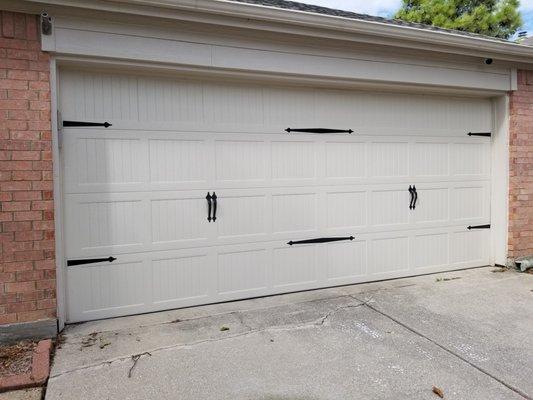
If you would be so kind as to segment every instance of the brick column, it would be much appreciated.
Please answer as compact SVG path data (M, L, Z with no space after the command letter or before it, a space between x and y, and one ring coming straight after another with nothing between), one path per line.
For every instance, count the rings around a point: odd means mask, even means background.
M0 325L54 318L56 313L52 165L50 110L49 55L40 51L37 16L3 11L1 15L0 30L0 225Z
M510 167L509 202L509 241L508 246L510 259L526 255L533 255L533 71L518 71L518 90L511 93L510 100Z

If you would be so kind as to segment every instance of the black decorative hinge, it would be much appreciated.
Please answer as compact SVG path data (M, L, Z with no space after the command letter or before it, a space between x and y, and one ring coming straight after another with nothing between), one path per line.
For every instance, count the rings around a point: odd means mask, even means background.
M296 129L292 128L288 128L284 130L289 133L292 132L316 133L321 133L319 134L328 133L348 133L350 134L354 132L350 129L346 130L335 129L319 128L304 128Z
M113 125L107 122L100 123L94 122L73 121L72 121L63 121L63 127L93 127L102 126L106 128Z
M469 131L468 136L476 136L491 137L491 132L470 132Z
M491 225L489 224L484 224L486 225L469 226L467 228L468 230L477 229L490 229Z
M296 241L290 241L287 243L288 245L301 244L322 243L339 241L348 240L354 240L354 236L351 236L347 237L326 237Z
M101 258L85 259L67 260L67 266L73 266L86 264L104 262L112 262L116 260L116 258L111 256L107 258Z

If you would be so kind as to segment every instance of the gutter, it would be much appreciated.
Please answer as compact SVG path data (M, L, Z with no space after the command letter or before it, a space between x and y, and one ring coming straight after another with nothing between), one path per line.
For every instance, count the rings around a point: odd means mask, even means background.
M411 26L396 25L375 21L361 20L297 10L282 9L268 6L222 0L102 0L98 1L76 0L25 0L25 4L40 7L39 13L46 5L57 6L64 12L65 7L98 11L104 11L174 19L191 19L187 12L199 13L211 16L213 24L223 16L233 19L233 21L225 21L223 25L245 25L249 28L254 28L258 21L281 24L303 28L311 28L312 32L307 31L300 34L323 37L321 30L326 30L348 35L344 40L373 42L392 46L421 48L448 53L475 55L523 64L533 64L533 47L489 38L468 36L450 32L435 31ZM14 5L22 5L20 0L15 0ZM401 41L403 43L391 43L391 39ZM353 37L354 34L364 36L365 38ZM236 18L244 19L239 24ZM277 31L276 27L271 27L270 30ZM262 25L260 29L269 29Z

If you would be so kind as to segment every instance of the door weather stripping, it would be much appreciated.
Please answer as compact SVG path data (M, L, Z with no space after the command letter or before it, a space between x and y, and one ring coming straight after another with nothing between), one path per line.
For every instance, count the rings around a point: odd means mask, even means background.
M478 136L491 137L491 132L470 132L469 131L468 136Z
M108 128L108 127L113 125L107 122L100 123L96 122L92 122L74 121L63 121L63 127L96 127L103 126L104 128Z
M477 229L490 229L491 225L489 224L484 224L486 225L469 226L467 228L468 230Z
M288 128L284 130L289 133L293 132L314 133L324 134L327 133L349 133L350 135L354 131L350 129L346 130L335 129L319 128L302 128L296 129L292 128Z
M111 256L107 258L101 258L85 259L67 260L67 266L72 266L88 264L93 263L108 262L112 262L116 260L116 258Z
M293 246L291 245L298 244L305 244L322 243L339 241L348 240L352 241L354 239L353 235L348 237L325 237L321 238L309 239L297 241L290 241L286 244Z

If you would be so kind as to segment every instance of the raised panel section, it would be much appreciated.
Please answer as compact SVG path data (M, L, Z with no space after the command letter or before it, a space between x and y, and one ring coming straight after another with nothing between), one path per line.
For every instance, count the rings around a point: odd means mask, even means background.
M326 177L331 178L363 178L366 174L366 143L362 142L328 142L325 144L326 148Z
M448 188L439 188L423 189L417 188L418 198L415 211L413 213L414 220L418 223L433 223L444 222L449 219L448 213L449 207L448 192Z
M316 171L315 143L311 142L300 142L296 141L292 142L272 142L272 175L273 179L285 180L290 179L311 179L315 177Z
M75 213L77 216L79 229L76 230L81 248L87 249L107 246L140 244L142 241L142 234L143 224L142 220L143 210L140 201L133 200L129 201L101 201L81 202L77 205Z
M263 112L263 104L262 87L254 85L224 85L211 83L204 86L204 108L205 122L212 124L221 124L227 126L236 126L244 124L249 125L262 125L263 123L261 116Z
M266 176L267 161L266 156L266 143L258 141L246 141L228 140L226 141L216 141L216 176L217 180L226 181L238 181L265 180Z
M206 175L208 163L206 143L201 140L149 140L150 168L150 178L151 182L179 182L206 181Z
M472 230L474 231L456 232L452 233L451 252L452 263L462 263L483 262L485 251L485 244L487 240L487 234L488 230Z
M219 194L217 202L217 219L216 224L219 236L222 237L260 234L265 234L265 196L251 196L247 195L239 196L223 196Z
M442 265L443 266L449 263L448 255L449 255L449 233L436 233L434 234L427 234L415 235L413 239L412 253L413 267L416 268L422 268Z
M449 175L449 145L446 143L435 143L417 142L413 144L411 155L411 174L414 176L444 176Z
M128 313L127 308L138 307L144 305L146 277L144 264L140 261L123 262L119 259L112 263L96 264L89 267L69 267L68 271L69 285L69 292L77 313L91 313L109 310L124 309L117 314Z
M358 227L366 225L367 211L367 204L366 197L367 195L365 191L355 191L351 192L335 192L326 194L327 214L327 228Z
M452 219L457 220L462 220L483 218L485 215L485 204L486 200L485 198L486 194L483 186L477 187L459 187L452 189Z
M138 183L145 180L145 165L141 162L144 158L140 140L133 138L98 138L92 137L86 138L77 137L69 139L69 143L74 143L74 151L69 153L69 164L73 164L72 168L66 169L66 181L72 183L81 185Z
M179 199L159 199L151 201L152 239L153 242L183 241L184 240L205 239L206 235L205 227L207 215L206 202L204 198L181 198Z
M218 254L218 290L219 294L229 294L242 293L264 289L266 286L266 281L267 251L263 249L259 250L242 251Z
M453 164L452 173L455 175L488 175L490 171L490 145L487 143L467 143L455 143L453 146Z
M327 259L326 263L327 269L327 280L345 279L365 275L367 271L366 264L366 241L351 241L344 243L337 243L326 246Z
M408 252L409 241L408 237L404 237L400 237L377 239L371 240L370 245L371 250L368 261L369 265L369 269L368 270L370 275L407 270L409 266L408 262L409 250Z
M304 246L281 248L273 249L272 276L273 286L277 288L307 284L317 280L316 267L316 246Z
M160 303L195 298L199 298L207 296L209 288L209 270L207 264L208 255L198 255L164 259L156 259L152 263L153 299L154 303Z
M306 194L281 194L272 196L273 217L272 220L274 232L292 232L313 230L316 229L316 196L313 192Z
M371 224L378 226L406 224L409 222L409 194L407 190L376 190L371 192Z
M371 143L371 148L369 164L369 174L373 177L386 177L407 176L408 174L409 160L409 151L408 143L399 142L395 143L379 142Z

